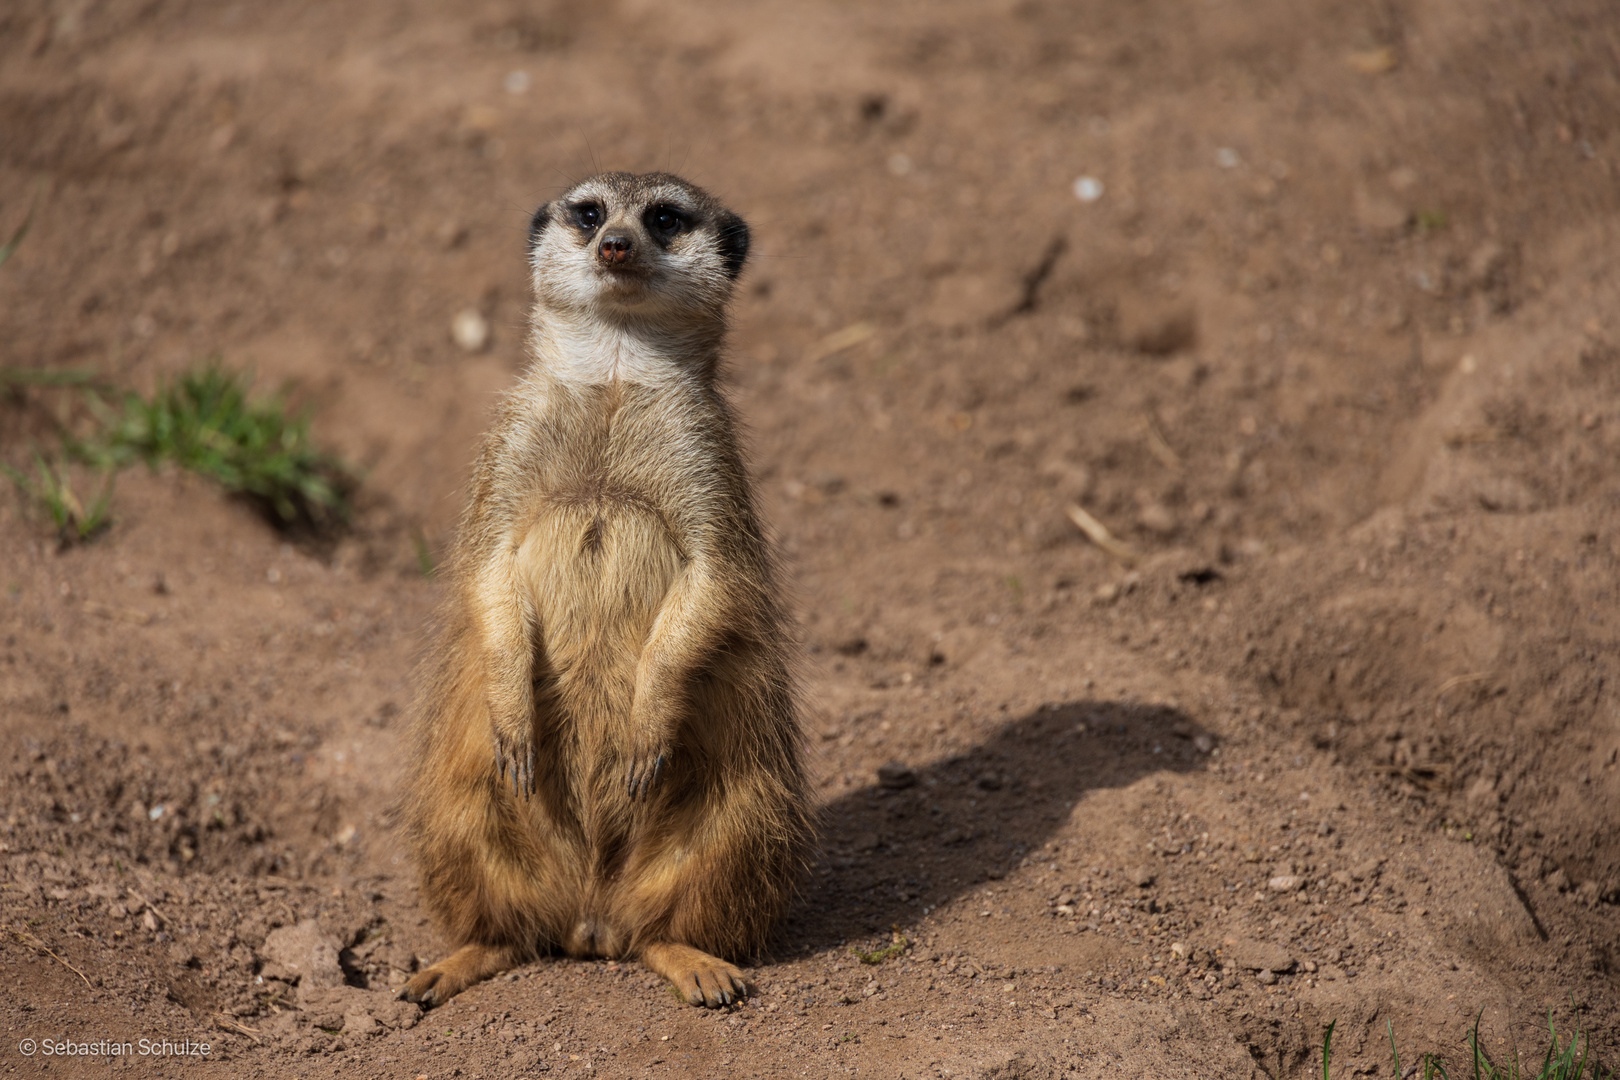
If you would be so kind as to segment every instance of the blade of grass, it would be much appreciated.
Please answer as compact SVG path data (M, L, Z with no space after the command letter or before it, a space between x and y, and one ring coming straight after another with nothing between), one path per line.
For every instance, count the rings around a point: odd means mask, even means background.
M99 380L95 372L76 369L55 370L25 369L0 369L0 386L38 386L59 387L92 386L97 384Z
M22 223L6 242L0 246L0 265L4 265L15 252L28 233L33 222L38 205L40 195L37 189L36 194L28 212Z
M1331 1046L1336 1020L1333 1020L1327 1027L1324 1039L1322 1058L1322 1074L1323 1080L1330 1080L1329 1074L1331 1058Z
M1478 1033L1483 1014L1483 1008L1481 1008L1468 1034L1467 1041L1471 1049L1474 1080L1481 1080L1481 1065L1483 1061L1490 1066L1492 1080L1496 1077L1497 1071L1493 1065L1489 1065L1489 1059L1485 1057L1479 1043Z
M419 571L422 577L426 579L432 579L436 573L436 566L431 548L422 531L419 527L412 530L411 538Z

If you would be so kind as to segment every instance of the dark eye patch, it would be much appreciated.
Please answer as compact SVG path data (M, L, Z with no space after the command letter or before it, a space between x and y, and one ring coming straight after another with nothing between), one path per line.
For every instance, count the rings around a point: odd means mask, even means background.
M586 231L592 231L600 225L602 220L602 211L600 206L592 202L586 202L571 207L571 212L578 227Z
M661 240L666 242L689 227L690 222L688 216L678 208L665 204L651 206L644 214L643 223L650 233Z

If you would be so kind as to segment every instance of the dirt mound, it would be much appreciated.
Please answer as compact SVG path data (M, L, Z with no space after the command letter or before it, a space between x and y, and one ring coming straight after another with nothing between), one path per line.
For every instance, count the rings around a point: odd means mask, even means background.
M31 231L0 273L0 461L23 471L94 421L81 384L143 391L215 355L314 413L314 433L364 476L348 531L315 546L187 473L128 469L117 478L110 530L64 549L25 498L0 497L1 950L16 985L0 1009L11 1040L207 1040L210 1058L272 1078L369 1069L390 1075L778 1074L862 1069L903 1076L1288 1075L1306 1070L1334 1020L1336 1076L1388 1068L1388 1038L1453 1055L1477 1013L1489 1049L1540 1050L1546 1019L1594 1024L1594 1050L1614 1062L1620 717L1614 703L1620 546L1620 234L1620 47L1605 3L1204 4L836 6L487 4L463 15L391 4L109 7L27 0L0 17L0 237L39 203ZM807 654L806 732L823 806L822 854L748 1005L719 1015L682 1009L637 965L543 960L467 992L423 1023L390 993L445 948L421 914L394 817L403 714L439 587L432 578L491 399L521 368L527 214L574 178L599 168L673 168L718 193L752 223L757 249L738 298L728 388L747 423L763 506L785 558ZM49 1059L50 1069L103 1069L101 1050ZM1109 551L1084 538L1071 507L1109 530Z

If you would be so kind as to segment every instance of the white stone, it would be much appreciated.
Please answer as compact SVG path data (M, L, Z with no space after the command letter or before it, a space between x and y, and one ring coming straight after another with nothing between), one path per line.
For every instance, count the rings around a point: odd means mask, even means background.
M459 347L470 353L481 352L488 344L490 337L490 325L487 319L475 309L465 309L457 314L452 321L451 330L452 338Z

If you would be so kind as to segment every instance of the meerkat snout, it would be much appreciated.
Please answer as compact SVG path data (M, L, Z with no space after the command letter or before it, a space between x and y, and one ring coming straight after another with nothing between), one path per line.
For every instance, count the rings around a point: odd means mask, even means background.
M602 262L611 267L623 267L631 261L635 247L633 238L625 232L614 232L603 236L598 247L598 256Z

